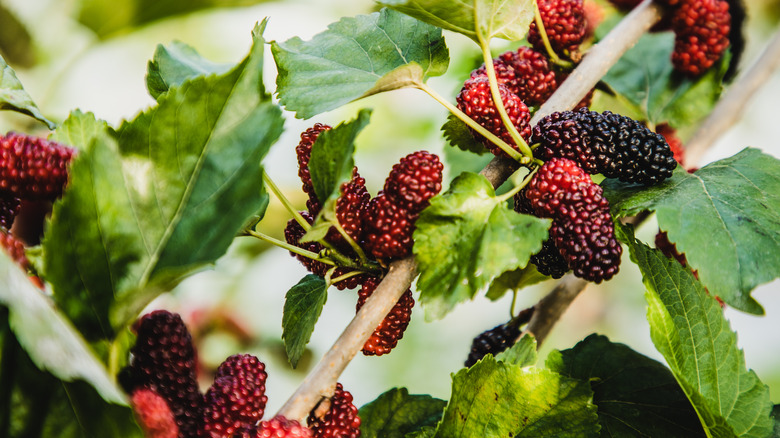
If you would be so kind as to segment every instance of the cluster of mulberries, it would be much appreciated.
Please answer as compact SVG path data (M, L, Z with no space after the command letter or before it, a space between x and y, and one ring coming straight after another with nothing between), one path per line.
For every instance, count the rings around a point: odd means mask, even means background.
M136 344L130 349L131 357L130 364L121 371L119 378L124 390L128 393L139 423L149 438L231 438L235 436L251 438L270 437L293 438L299 437L322 438L341 436L358 437L360 421L350 395L339 385L333 399L330 413L323 419L318 419L309 428L280 416L261 422L267 401L265 393L267 375L264 364L253 355L239 354L228 357L216 370L214 381L205 394L201 393L197 383L196 354L190 334L179 315L159 309L142 317L133 327L136 332Z

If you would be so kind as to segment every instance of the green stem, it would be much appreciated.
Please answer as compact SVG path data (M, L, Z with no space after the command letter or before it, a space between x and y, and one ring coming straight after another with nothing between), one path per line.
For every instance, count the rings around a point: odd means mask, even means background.
M267 242L294 253L329 265L336 266L335 262L329 258L323 257L319 254L295 246L274 238L263 233L252 230L245 230L245 234Z
M290 202L284 195L278 187L272 180L265 170L263 170L263 179L277 198L281 201L285 208L291 213L293 217L307 233L310 230L311 226L293 206Z
M516 304L518 293L517 289L513 289L513 295L510 310L510 322L515 316L514 311Z
M355 276L364 274L364 272L362 271L352 271L330 280L332 281L328 284L334 284L347 279Z
M552 48L547 34L545 29L537 1L534 1L534 18L539 33L541 37L549 58L554 64L567 68L571 68L573 64L558 57L558 56Z
M347 241L363 263L365 263L368 259L361 247L354 241L343 228L337 219L332 222L332 224L341 235Z
M492 55L490 51L489 42L485 41L478 32L478 37L483 56L486 70L488 76L491 93L495 106L503 122L505 127L522 154L529 159L520 162L524 164L530 161L533 157L532 152L528 145L519 133L507 114L505 107L501 98L494 67Z
M511 190L495 198L500 202L505 202L511 198L525 187L531 180L537 171L538 171L539 167L535 167L528 175L526 175L522 182ZM518 172L522 170L521 168Z
M419 83L417 88L426 93L450 111L454 115L478 133L486 138L490 141L495 144L512 158L517 161L522 161L524 156L501 139L483 127L445 99L424 83Z

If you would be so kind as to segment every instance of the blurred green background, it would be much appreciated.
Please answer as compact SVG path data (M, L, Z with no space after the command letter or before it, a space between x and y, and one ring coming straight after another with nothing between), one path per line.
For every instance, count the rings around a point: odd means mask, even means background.
M179 40L195 47L204 56L216 62L238 62L249 49L252 26L267 15L270 19L265 35L268 40L285 40L296 35L306 40L340 17L372 12L377 6L369 0L307 0L283 1L231 0L7 0L0 2L0 51L46 116L61 122L73 108L90 111L115 126L154 103L145 88L146 65L157 45ZM285 401L316 361L328 349L355 312L356 292L332 290L307 352L296 371L288 366L281 341L282 310L285 292L307 273L287 252L241 237L213 269L198 273L149 306L181 312L198 341L205 386L210 384L208 373L230 354L249 351L268 364L268 412L273 412ZM419 91L403 90L375 96L308 120L297 120L288 112L284 135L265 160L268 173L303 210L305 198L300 190L294 148L302 131L316 122L335 124L354 115L360 107L374 107L372 122L358 138L356 161L373 195L379 190L393 163L411 151L423 149L446 155L447 182L462 169L478 170L486 160L446 149L439 131L447 110ZM382 358L357 356L340 379L360 406L393 386L407 386L412 393L427 393L446 399L450 393L450 374L462 366L474 336L509 319L511 293L496 303L482 298L460 306L443 320L425 323L422 311L417 307L405 336L393 353ZM641 281L636 268L626 260L619 275L607 284L588 287L574 303L543 346L542 357L552 348L566 349L595 331L660 360L650 341ZM780 404L780 282L776 281L759 288L753 295L767 309L764 318L725 309L733 328L737 330L748 364L771 389L772 401ZM776 72L752 101L739 122L707 154L705 162L729 156L747 146L756 146L780 158L780 125L776 121L776 108L780 90L780 72ZM780 22L780 0L747 0L747 47L743 58L746 65L753 61ZM452 58L448 74L429 83L443 95L454 97L479 56L472 42L452 33L445 33ZM27 117L5 112L0 115L0 129L46 135L45 126ZM279 238L289 216L275 199L259 228ZM531 306L554 285L551 281L519 292L517 309ZM639 238L651 243L658 228L651 218L639 231ZM269 50L265 75L268 88L274 90L275 69ZM495 42L495 53L500 53L507 43ZM614 13L605 5L604 14Z

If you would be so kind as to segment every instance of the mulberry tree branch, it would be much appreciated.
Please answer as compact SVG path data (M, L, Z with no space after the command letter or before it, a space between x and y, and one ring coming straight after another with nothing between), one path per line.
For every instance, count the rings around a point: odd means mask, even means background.
M291 419L302 421L321 399L332 394L339 376L401 296L410 286L417 273L417 264L412 256L391 264L389 272L333 345L277 413ZM537 112L532 123L553 112L573 108L614 64L660 17L660 8L646 0L629 14L599 43L593 46L580 64L559 88ZM517 164L507 159L495 158L480 172L496 187L503 183L516 169ZM544 315L545 309L536 309Z

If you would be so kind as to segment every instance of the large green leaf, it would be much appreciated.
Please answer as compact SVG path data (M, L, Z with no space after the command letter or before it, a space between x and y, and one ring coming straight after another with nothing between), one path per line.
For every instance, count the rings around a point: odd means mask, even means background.
M723 77L728 66L728 60L724 59L707 72L697 78L692 79L675 72L673 66L669 60L674 47L674 34L670 32L645 34L634 47L624 54L602 79L609 87L620 95L648 120L657 123L668 121L677 126L685 127L692 124L710 112L721 94Z
M623 344L612 343L605 336L591 335L571 349L551 352L546 362L547 368L570 377L590 381L594 395L593 402L597 405L602 437L616 437L638 436L650 438L704 437L705 433L694 409L668 368L658 362L640 354Z
M233 66L229 64L215 63L201 56L193 47L179 41L175 41L168 46L158 45L152 60L148 62L146 82L150 95L156 99L163 93L167 92L172 86L178 86L182 84L188 79L199 76L205 76L211 74L222 74L230 70Z
M105 368L81 335L43 293L31 283L26 274L8 257L4 251L0 251L0 305L8 308L8 321L18 341L38 368L48 371L61 380L68 381L81 379L94 386L104 399L116 403L125 403L125 397Z
M534 2L530 0L509 1L503 0L385 0L380 3L438 27L460 33L476 41L480 38L487 40L493 37L503 38L512 41L521 40L527 32L534 15Z
M414 252L419 263L420 275L417 284L420 294L420 302L425 306L427 319L441 318L458 303L472 298L495 278L505 272L526 266L532 254L538 252L547 236L550 220L519 214L507 208L501 198L496 197L492 186L486 178L474 173L464 172L453 181L448 191L432 199L429 207L422 212L416 223Z
M360 430L362 438L403 438L409 433L417 432L424 427L435 426L442 416L446 401L435 398L428 395L410 395L406 388L394 388L384 393L373 401L361 407L358 413L361 420Z
M648 189L609 180L603 184L614 214L618 216L632 215L644 210L656 210L660 230L668 231L669 240L677 245L677 249L685 254L688 262L711 293L718 296L731 306L759 315L764 310L749 294L757 285L768 282L780 276L780 175L780 161L756 149L748 148L733 156L710 164L691 175L679 168L669 180Z
M512 291L516 292L525 287L533 285L550 279L550 277L540 273L534 264L528 264L526 267L503 273L492 282L485 297L491 300L497 300L504 296L508 291Z
M325 111L331 110L356 99L381 92L421 84L429 77L441 75L446 71L449 59L448 51L440 29L389 9L384 9L377 13L344 18L330 25L328 30L314 36L312 40L305 42L296 37L282 43L272 42L272 52L278 68L277 89L281 104L301 118L308 118Z
M324 279L316 275L308 274L287 292L283 313L282 325L283 331L282 336L290 363L295 369L309 341L315 325L321 313L327 298L327 284Z
M630 229L619 225L618 231L622 240L628 244L632 259L639 265L647 291L645 295L649 305L648 316L653 343L666 360L679 384L691 402L710 437L765 437L771 432L773 425L769 416L772 408L768 387L761 382L753 371L746 369L744 354L738 347L736 334L731 329L718 303L695 278L689 269L635 239Z
M0 110L10 110L22 113L30 116L46 124L49 129L54 129L56 125L51 121L44 117L30 95L26 92L13 69L8 65L4 59L0 55Z
M111 337L115 329L127 323L155 296L172 285L185 274L214 261L224 253L234 237L263 204L261 159L280 134L282 125L281 110L269 100L262 83L263 41L260 28L255 28L253 46L248 57L229 73L220 76L198 77L172 89L158 100L158 104L122 126L113 136L99 135L78 156L72 165L69 185L62 200L56 203L43 244L46 279L54 285L54 298L85 334Z
M78 149L85 149L99 135L107 131L108 127L107 122L97 119L94 114L90 112L84 113L79 110L75 110L71 112L66 120L62 122L55 132L49 138L50 140L62 143Z
M534 368L524 368L519 365L498 361L489 355L470 368L461 370L453 376L452 394L435 436L443 438L504 437L598 437L598 426L596 408L591 402L593 394L587 381L583 381L566 377L551 371Z
M529 334L526 334L519 339L512 347L496 355L496 360L502 361L523 367L533 365L537 362L537 343L534 337Z

